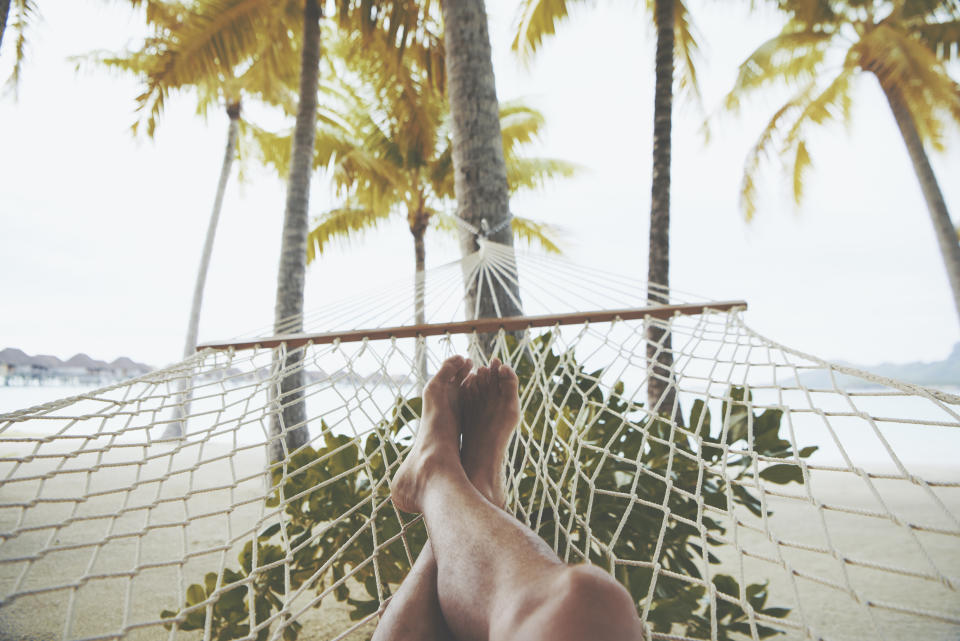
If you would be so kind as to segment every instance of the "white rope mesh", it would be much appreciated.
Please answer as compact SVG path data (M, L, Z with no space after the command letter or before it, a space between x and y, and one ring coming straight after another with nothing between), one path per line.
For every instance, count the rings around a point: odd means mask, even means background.
M708 312L656 322L672 332L673 372L667 386L678 391L676 419L656 418L646 404L645 322L589 324L496 337L497 352L520 373L523 421L509 452L508 507L568 562L589 561L612 572L637 597L638 611L657 639L764 638L772 628L791 639L947 639L960 635L960 399L950 393L889 381L796 352L750 331L739 312ZM302 346L309 443L270 475L265 452L282 376L283 348L202 352L182 363L118 385L0 417L0 639L309 638L367 638L379 607L399 583L426 537L419 519L398 513L389 500L389 479L419 422L414 338ZM551 262L546 273L528 256L519 263L524 309L555 306L546 292L559 277L591 307L646 298L629 282ZM429 371L453 353L467 353L475 336L447 336L425 339ZM473 270L486 282L510 282L511 271L503 250L493 245ZM460 287L459 265L427 278L428 299L457 303L437 282ZM181 384L191 391L183 439L160 440L182 399ZM369 326L396 321L367 307Z

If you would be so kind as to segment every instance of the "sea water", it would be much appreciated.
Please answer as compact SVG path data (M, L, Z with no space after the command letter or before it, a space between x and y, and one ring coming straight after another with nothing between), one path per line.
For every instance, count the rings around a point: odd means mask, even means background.
M960 406L913 395L880 395L870 388L845 390L848 394L826 393L799 394L796 390L786 396L773 390L755 391L753 397L757 415L766 407L784 405L792 409L782 417L780 436L794 443L798 449L814 445L819 449L807 461L822 465L880 467L894 469L900 465L942 468L960 472ZM7 423L0 418L0 438L13 434L77 436L102 435L121 442L139 442L159 438L172 419L172 405L175 393L151 391L142 402L117 406L90 398L136 398L142 390L124 389L93 395L90 387L49 385L43 386L0 386L0 414L18 413L24 409L76 396L75 401L39 414L44 417ZM269 399L265 389L239 385L202 392L191 403L188 437L240 447L268 441L269 435ZM317 436L321 419L326 432L363 438L395 412L398 399L416 396L415 390L388 386L330 382L308 387L306 401L312 436ZM715 397L709 404L713 418L713 432L720 431L721 401ZM696 395L681 394L683 413L688 414ZM122 407L125 411L115 412L113 407ZM956 395L960 390L943 390Z

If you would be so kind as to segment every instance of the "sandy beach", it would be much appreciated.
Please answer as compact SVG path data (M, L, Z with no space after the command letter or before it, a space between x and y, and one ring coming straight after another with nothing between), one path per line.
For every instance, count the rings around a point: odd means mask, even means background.
M198 442L176 448L163 444L118 446L73 456L69 444L46 443L38 449L28 441L4 440L0 494L0 531L6 536L0 548L0 639L12 641L106 637L124 632L126 639L202 638L201 632L167 632L159 623L160 610L179 608L187 585L201 582L205 573L239 565L236 557L245 540L277 520L271 509L264 507L263 446L250 446L232 454L229 446ZM956 518L960 511L960 487L927 488L900 480L874 479L873 487L850 473L816 472L809 487L772 486L785 496L765 496L772 515L764 521L738 509L739 526L729 519L727 536L736 543L713 549L724 563L711 569L751 582L771 581L768 606L790 607L786 639L805 639L804 626L823 639L848 640L874 638L956 641L960 628L949 621L907 613L916 610L958 617L960 602L956 588L960 565ZM351 627L347 606L328 596L317 609L309 607L314 594L306 593L289 604L303 626L300 639L329 640ZM923 470L926 480L960 481L956 469ZM344 638L367 639L372 622ZM940 572L941 582L921 577ZM883 516L895 513L899 524Z

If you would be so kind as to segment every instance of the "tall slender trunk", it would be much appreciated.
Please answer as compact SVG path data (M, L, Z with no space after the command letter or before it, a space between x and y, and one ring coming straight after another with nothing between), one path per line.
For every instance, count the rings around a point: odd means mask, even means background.
M4 35L8 19L9 11L11 0L0 0L0 46L2 46L3 35Z
M669 303L669 250L671 147L674 53L674 0L655 0L655 16L657 32L655 63L655 90L651 203L649 230L648 301L658 303ZM648 408L658 413L673 416L676 397L675 387L671 385L673 360L671 336L668 330L651 324L647 326L648 392Z
M414 238L415 258L415 286L414 299L415 325L422 325L426 323L425 310L425 254L424 237L426 229L426 223L422 212L418 212L416 223L410 230ZM427 367L425 338L418 338L416 343L415 356L416 370L418 378L418 392L422 392L427 379Z
M443 0L442 5L445 34L445 59L450 107L453 124L453 159L458 216L479 229L485 220L487 229L496 231L488 237L492 241L513 247L513 238L510 226L509 198L487 19L483 0ZM517 282L508 282L507 288L495 281L491 287L486 285L478 290L476 282L469 282L465 275L467 317L513 316L522 314ZM464 257L479 250L478 238L464 231L461 235L461 250Z
M212 211L210 217L195 284L184 350L184 358L188 358L195 353L197 341L199 321L206 279L211 258L224 196L234 160L236 156L241 102L237 100L228 104L226 109L229 121L226 147ZM178 438L183 436L185 432L183 421L189 415L192 396L192 380L186 377L178 382L179 401L173 412L174 421L166 427L162 438Z
M284 218L275 312L275 334L299 333L303 327L302 319L308 226L308 207L315 137L320 48L320 28L321 8L318 0L305 0L299 102L292 145L291 164ZM283 373L275 399L278 405L271 421L270 459L274 462L285 459L288 454L308 442L309 438L304 397L303 347L292 352L283 352Z
M881 79L880 84L888 101L910 157L924 196L938 242L952 293L956 312L960 320L960 245L955 227L952 222L942 194L912 116L898 89L894 86L887 86Z

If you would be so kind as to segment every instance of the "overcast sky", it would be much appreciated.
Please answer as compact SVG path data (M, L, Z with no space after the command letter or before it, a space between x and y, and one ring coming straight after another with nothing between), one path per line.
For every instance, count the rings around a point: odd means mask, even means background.
M94 0L41 0L42 19L34 25L18 101L0 98L0 345L67 358L80 350L109 361L123 354L158 366L177 360L181 354L195 273L222 157L227 116L213 111L206 122L195 116L189 95L172 100L155 142L133 139L129 132L138 85L134 80L91 70L77 74L66 57L96 49L121 49L140 31L136 16L123 7ZM784 94L768 96L737 117L719 117L709 147L698 133L704 116L689 105L678 104L674 122L672 240L672 281L677 288L715 299L746 298L748 323L758 331L795 348L829 358L867 363L943 359L960 337L941 258L919 187L893 119L873 78L864 78L856 85L853 127L831 126L812 141L813 166L804 207L794 208L781 173L770 171L760 186L760 208L755 222L745 223L738 209L739 183L745 154ZM500 99L523 98L546 113L548 128L539 152L575 161L587 168L581 176L512 202L513 211L564 227L566 252L572 262L645 278L652 117L653 35L640 2L603 2L579 9L526 69L508 51L515 5L497 0L489 5ZM201 340L231 337L271 323L284 196L283 182L251 162L243 183L231 180L216 243L200 329ZM727 3L691 2L703 39L702 79L706 107L713 111L732 82L739 62L778 27L775 16L751 16ZM413 242L401 223L327 256L308 275L307 310L344 296L357 284L413 269ZM960 145L954 135L949 153L931 156L950 210L960 209ZM428 267L457 257L456 242L444 236L428 237ZM315 179L310 212L317 215L334 203L322 175ZM13 41L9 31L0 50L0 77L9 75Z

